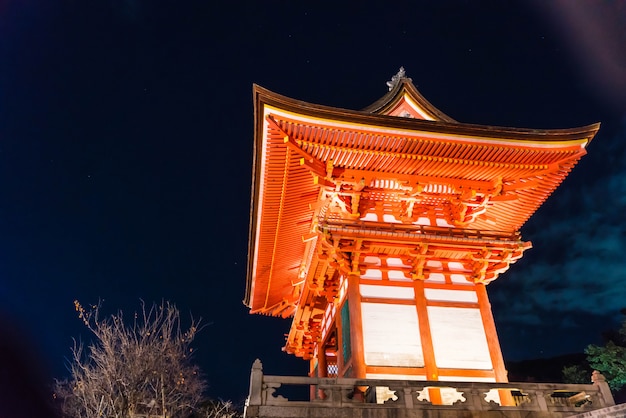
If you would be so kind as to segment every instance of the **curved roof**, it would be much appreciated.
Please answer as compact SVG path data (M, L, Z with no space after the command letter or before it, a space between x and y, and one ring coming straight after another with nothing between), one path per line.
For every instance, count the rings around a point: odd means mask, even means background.
M455 120L448 116L433 105L422 96L413 84L409 78L403 77L397 80L397 82L393 83L388 93L372 104L363 109L364 112L385 115L396 115L397 109L401 109L405 108L409 114L420 119L435 120L450 122L455 122Z
M318 214L322 188L354 187L359 180L370 188L370 206L361 201L359 217L364 215L375 199L393 199L393 194L420 185L420 193L430 193L426 205L436 217L453 216L440 208L463 195L470 210L485 203L476 216L450 220L472 229L496 231L507 234L515 233L561 182L585 152L585 148L599 129L599 124L569 129L523 129L459 123L438 110L421 96L409 79L403 78L396 83L388 94L364 110L356 111L313 104L289 98L254 85L255 139L247 284L244 302L254 312L276 315L297 296L294 291L307 249L307 236L311 235L314 219Z

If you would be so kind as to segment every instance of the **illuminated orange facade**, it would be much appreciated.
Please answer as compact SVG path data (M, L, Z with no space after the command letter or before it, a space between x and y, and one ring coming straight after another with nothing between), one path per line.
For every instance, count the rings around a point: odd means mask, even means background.
M402 71L389 83L390 93L360 112L300 102L254 86L255 124L255 147L247 287L244 301L253 313L294 318L284 349L311 362L311 375L368 378L507 382L507 376L485 287L518 260L531 243L522 241L519 230L580 159L600 125L570 129L548 130L507 128L459 123L437 110L416 89Z

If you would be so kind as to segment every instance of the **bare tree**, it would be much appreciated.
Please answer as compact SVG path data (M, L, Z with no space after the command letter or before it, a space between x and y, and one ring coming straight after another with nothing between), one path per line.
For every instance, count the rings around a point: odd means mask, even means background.
M69 366L71 376L68 380L56 382L55 395L60 401L63 415L70 418L148 418L157 417L170 418L187 417L201 400L206 385L197 368L190 360L192 349L190 345L199 329L199 322L193 320L189 328L185 330L181 329L179 309L168 302L153 305L148 309L142 301L140 311L135 313L127 325L122 311L103 319L99 318L100 304L86 309L76 300L75 306L80 318L96 338L85 350L84 345L75 341Z
M235 407L232 402L220 400L209 400L202 403L195 411L191 418L239 418L243 416Z

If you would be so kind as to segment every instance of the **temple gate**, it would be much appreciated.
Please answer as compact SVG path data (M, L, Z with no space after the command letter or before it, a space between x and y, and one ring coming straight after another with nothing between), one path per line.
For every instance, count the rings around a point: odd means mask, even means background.
M389 93L364 110L355 111L304 103L254 85L255 141L247 287L244 301L252 313L293 318L284 350L310 361L310 376L321 377L506 382L507 376L485 286L514 264L532 244L521 239L520 228L570 172L599 128L599 124L571 129L523 129L466 124L455 121L428 102L401 70L389 83Z

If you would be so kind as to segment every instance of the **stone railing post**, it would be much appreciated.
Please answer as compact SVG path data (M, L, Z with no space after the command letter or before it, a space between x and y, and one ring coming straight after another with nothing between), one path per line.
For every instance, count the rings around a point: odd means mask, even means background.
M484 399L484 391L477 387L471 387L467 390L463 390L466 400L473 410L478 411L483 410L485 406Z
M533 396L535 402L540 411L548 411L548 405L546 399L546 394L544 390L542 389L537 389L535 390L529 391Z
M601 396L605 407L615 405L613 397L608 384L605 377L598 371L594 369L591 379L593 384L598 387Z
M404 393L405 407L408 409L412 409L414 408L414 404L413 397L414 388L410 387L403 389Z
M262 405L263 399L262 400L263 380L263 370L261 361L257 358L253 363L251 371L250 380L249 395L247 404L250 406L258 406Z
M333 384L333 385L328 388L330 389L326 389L326 393L327 397L330 393L329 399L330 397L330 403L335 407L341 407L343 403L343 400L344 392L342 387L336 384Z

